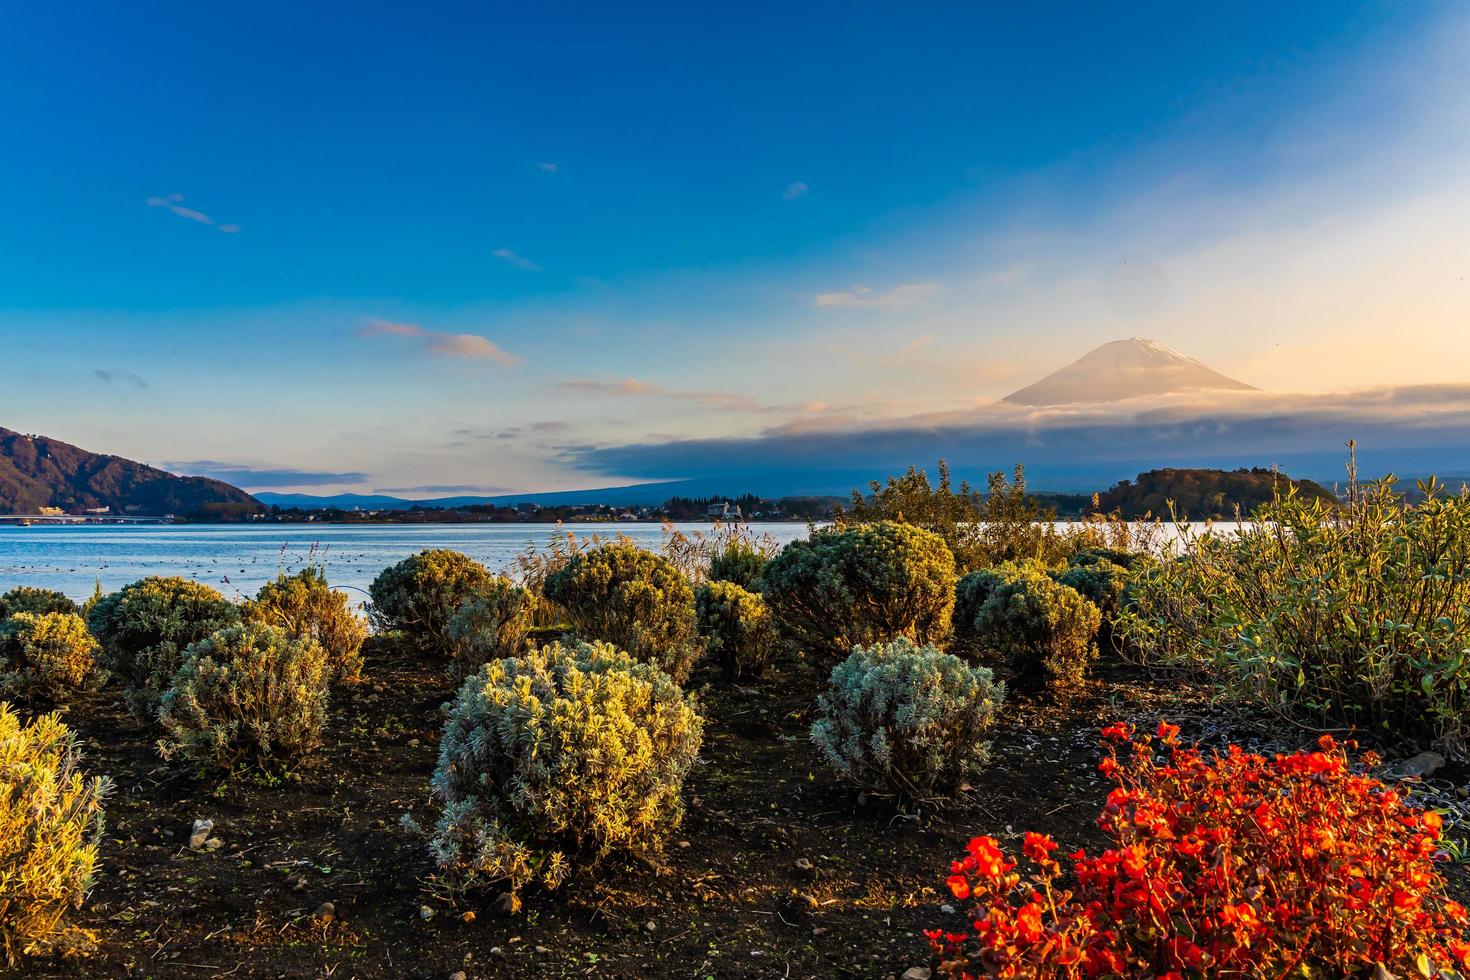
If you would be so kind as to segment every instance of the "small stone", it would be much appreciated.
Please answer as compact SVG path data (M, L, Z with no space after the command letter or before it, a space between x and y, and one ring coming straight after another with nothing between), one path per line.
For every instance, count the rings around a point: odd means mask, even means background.
M416 738L412 738L407 743L408 747L413 748L419 748L422 744L420 739Z
M956 909L950 904L941 904L940 909L941 913L948 915L952 915L956 913Z
M222 839L217 837L211 837L203 843L203 848L208 851L215 851L222 847L224 843Z
M384 693L385 689L383 685L379 684L375 684L371 687L374 692L379 694Z
M287 879L289 883L294 891L303 891L307 883L305 874L298 874Z
M325 924L329 923L335 919L335 904L329 900L321 904L313 914L313 918L318 920Z
M463 971L457 971L451 974L450 973L448 980L467 980L467 974Z
M690 847L690 842L686 840L682 840L677 842L677 846L682 849L686 849Z
M421 905L419 909L419 915L421 919L427 921L433 918L436 913L434 909L427 905Z
M645 923L645 927L649 932L653 932L657 931L658 927L657 923L653 920L649 920Z
M538 945L533 948L537 954L544 955L548 954L552 951L548 948L544 946Z
M758 949L753 949L751 953L752 958L760 958L765 956L765 951Z
M509 916L515 913L515 901L513 895L509 893L502 893L495 899L494 906L496 913L502 916Z
M932 970L927 967L911 967L902 976L902 980L930 980Z
M460 919L464 924L473 923L477 917L473 910L467 910L460 915Z
M214 824L213 819L196 819L193 824L188 843L189 849L198 850L203 848L210 837Z
M815 869L813 864L808 858L802 857L795 860L795 867L799 870L805 872L811 872Z
M1399 763L1390 771L1396 778L1423 777L1430 775L1444 766L1446 762L1445 757L1433 751L1425 751Z
M498 957L503 955L503 949L497 945L489 949L488 954L491 956Z

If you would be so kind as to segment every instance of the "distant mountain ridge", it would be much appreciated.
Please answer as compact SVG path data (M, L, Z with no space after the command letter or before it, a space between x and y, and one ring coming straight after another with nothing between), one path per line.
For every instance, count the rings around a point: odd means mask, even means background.
M121 457L90 452L70 444L44 436L29 436L0 426L0 514L34 514L44 507L57 507L71 514L107 506L113 513L155 516L173 514L195 520L238 520L263 510L261 503L245 491L218 480L201 477L182 477Z
M1138 397L1204 390L1257 390L1252 386L1224 376L1194 359L1150 340L1134 337L1104 344L1065 367L1004 397L1002 401L1029 406L1047 406L1078 403L1109 403Z

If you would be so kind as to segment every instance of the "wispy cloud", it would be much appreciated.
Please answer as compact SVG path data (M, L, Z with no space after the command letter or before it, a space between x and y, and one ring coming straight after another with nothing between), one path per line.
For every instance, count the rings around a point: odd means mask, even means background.
M496 485L468 484L428 484L424 485L378 488L373 492L383 494L412 493L447 494L497 494L511 492L512 488Z
M429 330L419 325L399 323L376 319L369 322L359 330L361 336L391 335L417 340L427 354L458 359L488 360L505 365L513 365L521 363L521 358L504 350L485 337L475 334L457 334Z
M558 171L558 164L555 162L542 162L537 164L538 169L547 173L554 173Z
M796 200L805 197L809 191L809 187L807 183L799 181L788 184L782 195L783 199L789 201Z
M249 490L253 489L302 486L356 484L368 480L368 475L360 472L309 471L285 467L262 467L212 460L185 460L181 461L165 461L162 465L164 469L180 475L201 476L223 481Z
M624 397L657 397L696 403L706 407L736 411L766 412L774 410L745 395L727 392L673 389L636 378L623 378L611 380L587 379L575 379L561 382L559 386L570 390Z
M138 375L125 370L115 369L94 369L93 375L104 384L143 390L148 388L148 383Z
M508 248L500 247L492 251L492 255L509 265L515 268L528 271L542 271L542 267Z
M149 207L163 208L181 218L216 228L220 232L228 234L238 233L241 229L238 224L228 223L218 223L210 216L195 209L183 205L184 198L182 194L174 193L162 197L156 196L147 198L146 202Z
M813 305L818 308L829 309L876 309L891 312L911 307L926 302L939 292L939 285L934 282L916 282L895 286L886 290L877 290L864 286L856 286L847 290L818 293L813 297Z

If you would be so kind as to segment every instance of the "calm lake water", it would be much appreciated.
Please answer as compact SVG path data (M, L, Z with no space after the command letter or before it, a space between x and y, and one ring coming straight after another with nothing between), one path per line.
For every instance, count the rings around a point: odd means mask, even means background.
M46 526L0 527L0 593L21 584L58 590L80 601L91 595L99 579L104 591L112 591L148 575L177 575L207 583L236 598L253 595L260 585L282 572L293 573L311 562L324 563L332 585L365 589L383 568L428 547L459 550L495 570L502 570L529 547L544 547L558 531L554 524L390 525L273 524L269 525ZM664 535L660 525L644 523L580 523L564 526L581 537L625 535L641 545L657 549ZM750 524L755 535L769 534L780 543L807 536L807 525L800 523ZM711 530L707 523L676 524L685 533Z

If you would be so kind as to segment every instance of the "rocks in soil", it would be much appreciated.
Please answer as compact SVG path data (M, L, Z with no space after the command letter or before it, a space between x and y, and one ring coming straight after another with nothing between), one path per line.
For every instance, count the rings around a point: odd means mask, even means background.
M1396 778L1427 777L1443 767L1446 763L1445 757L1433 751L1425 751L1399 763L1390 770L1390 774Z
M931 974L931 969L927 967L916 967L908 968L902 976L902 980L930 980Z
M457 971L451 974L450 973L448 980L467 980L467 974L463 971Z
M321 904L313 914L313 918L324 924L328 924L335 919L335 904L329 900Z
M435 910L431 907L427 905L421 905L419 909L419 917L425 921L431 920L436 914Z
M202 850L210 838L214 825L213 819L201 818L194 820L188 843L189 848L193 850Z
M503 916L509 916L515 913L516 908L514 896L509 892L500 894L495 900L494 907L497 914Z
M941 913L948 915L956 914L956 910L955 907L949 904L941 904L940 909Z

